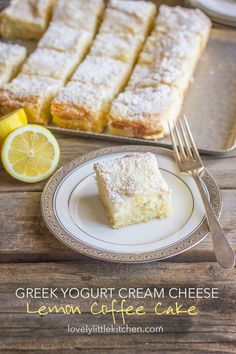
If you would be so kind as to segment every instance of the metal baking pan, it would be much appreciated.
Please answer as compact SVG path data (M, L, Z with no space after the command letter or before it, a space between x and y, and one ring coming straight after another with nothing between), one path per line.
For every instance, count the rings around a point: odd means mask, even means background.
M183 112L187 117L189 122L200 152L207 154L216 155L224 154L229 152L236 148L236 31L217 29L213 29L205 53L199 63L193 79L186 96L183 108ZM133 144L141 144L165 147L171 147L170 141L167 137L157 141L123 137L118 137L104 133L103 134L82 132L59 128L54 126L49 126L49 129L54 132L59 132L81 137L103 139Z
M230 152L236 148L236 31L221 29L213 29L205 53L199 63L193 79L186 96L182 111L187 117L192 131L199 149L201 153L218 155ZM65 129L49 125L48 128L52 131L81 137L101 139L116 141L126 143L131 143L167 147L171 147L170 141L167 136L159 141L114 136L104 133L100 134L83 132ZM36 42L23 43L28 47L30 53L36 46ZM6 4L7 0L2 3Z

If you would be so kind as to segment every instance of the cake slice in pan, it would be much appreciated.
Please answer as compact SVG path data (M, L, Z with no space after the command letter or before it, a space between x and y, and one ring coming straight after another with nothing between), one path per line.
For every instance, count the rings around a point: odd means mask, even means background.
M155 155L148 153L135 153L118 159L101 162L95 164L94 169L96 173L96 178L100 196L106 209L110 223L113 228L119 228L138 223L147 222L155 218L163 218L169 216L171 209L171 192L167 184L161 174L158 165Z
M52 20L52 22L58 25L58 27L62 23L68 26L76 28L81 30L85 30L89 31L93 35L95 35L97 28L98 24L99 24L103 14L104 10L104 4L103 0L57 0Z
M179 6L175 7L170 7L165 5L161 5L159 9L158 22L158 32L162 32L166 33L178 31L185 31L193 34L197 34L200 37L202 46L204 48L208 40L211 27L211 22L209 18L199 9L192 9L184 8Z
M143 88L148 87L155 87L160 83L162 83L179 88L181 91L186 92L198 61L202 52L200 40L196 34L190 34L187 32L176 32L163 34L154 31L148 39L139 57L138 63L135 68L128 85L127 89Z
M33 76L50 77L54 79L61 80L65 82L72 74L79 61L79 57L78 54L60 52L43 48L39 48L34 52L32 53L23 66L21 73L25 75Z
M155 138L160 138L168 133L168 120L175 120L181 109L183 98L182 93L176 88L161 84L154 88L149 88L133 91L126 91L120 94L113 102L109 115L108 126L110 133L117 135L150 139Z
M27 51L25 47L21 45L17 44L10 44L2 42L0 42L0 66L1 68L8 67L16 68L17 71L17 69L23 62L26 59Z
M36 77L30 76L20 75L10 83L9 83L0 88L0 115L4 115L9 113L15 110L20 108L24 108L27 114L28 120L32 123L47 124L50 116L50 104L52 99L56 94L61 86L62 86L62 82L54 79L43 77Z
M147 35L153 24L154 19L156 14L156 8L154 4L150 2L143 1L121 0L110 0L106 11L104 17L103 21L100 28L100 33L120 33L136 35L138 34Z
M180 32L160 33L157 30L158 26L158 22L152 34L147 40L143 49L139 57L138 64L133 74L129 83L130 88L134 82L140 81L138 85L145 86L149 81L153 82L164 83L177 87L181 90L186 91L197 63L202 53L202 48L199 36L193 33L189 33L184 31Z
M101 132L106 124L106 117L110 107L110 103L116 95L118 90L125 85L130 68L128 64L114 59L102 57L88 57L79 67L72 78L72 81L64 88L60 92L58 96L53 101L51 109L53 117L53 122L58 125L65 128L78 129L88 131Z
M38 45L39 48L43 48L65 52L74 52L78 54L80 58L83 58L88 49L92 42L93 36L90 32L73 28L63 24L52 23L47 30L44 35L39 42Z
M108 88L111 94L112 99L116 95L117 91L118 91L124 87L129 77L130 71L130 65L121 61L112 58L106 57L96 57L88 55L85 60L77 69L71 79L71 81L76 81L84 84L86 90L86 85L93 85L94 89L99 88L104 86Z
M152 65L160 61L161 58L165 57L189 59L194 63L197 61L202 53L200 38L195 34L190 33L186 32L181 32L159 33L155 29L148 38L142 51L140 54L138 62L140 64L148 65Z
M9 44L1 42L0 43L0 86L9 81L17 74L20 69L21 66L25 60L26 59L27 51L25 47L17 44Z
M190 61L186 59L176 58L172 58L164 57L154 65L143 65L137 64L133 72L130 80L125 90L135 90L147 88L157 88L160 84L164 84L178 88L181 92L185 93L189 85L190 80L193 74L194 67Z
M10 6L3 10L0 16L1 21L1 33L2 37L9 39L21 39L25 40L30 39L39 39L43 34L46 29L50 20L55 0L12 0Z
M101 131L104 124L104 120L109 109L109 105L108 103L112 96L109 88L102 86L102 87L91 85L84 85L78 82L70 82L66 87L61 90L59 94L54 100L51 106L51 112L53 116L53 122L59 126L64 128L77 129L85 131L87 130L97 132Z
M137 57L141 49L145 39L145 35L134 35L122 33L118 33L114 35L113 33L99 33L96 38L91 49L89 54L93 56L109 56L109 57L133 64Z

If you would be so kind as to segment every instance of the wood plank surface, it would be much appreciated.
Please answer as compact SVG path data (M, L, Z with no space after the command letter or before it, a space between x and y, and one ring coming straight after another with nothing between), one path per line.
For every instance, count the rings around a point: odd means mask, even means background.
M201 263L182 264L162 263L139 265L125 265L100 263L96 268L91 262L81 263L4 264L0 265L1 280L0 285L0 347L1 351L32 353L54 351L60 353L81 352L85 353L95 351L103 353L145 353L149 352L168 353L193 353L190 349L194 347L194 353L234 353L236 342L236 320L234 308L236 295L236 270L222 270L217 264ZM176 286L182 288L195 287L214 287L219 289L219 299L210 299L184 300L184 306L196 304L198 315L194 316L162 316L157 318L153 311L156 300L151 298L129 300L134 307L141 304L145 307L146 313L142 320L137 316L127 320L129 326L151 326L163 325L164 333L134 335L130 334L114 335L94 334L90 336L67 334L67 325L74 326L93 325L111 325L110 315L92 316L89 311L89 301L81 299L69 300L70 305L79 303L83 313L77 317L65 317L59 314L42 317L25 313L25 299L15 299L15 289L27 287L44 287L61 288L74 287L85 288L113 287L117 289L125 287L146 288L163 287L167 290ZM34 300L29 300L30 306L35 309L43 304L49 305L58 304L65 305L68 300ZM173 299L166 298L162 301L165 306L173 305ZM102 300L102 303L109 305L110 300ZM116 325L121 325L119 317Z
M47 229L41 216L40 203L41 192L28 192L0 193L0 223L1 227L0 234L0 261L4 262L23 261L45 261L78 260L85 258L66 247L57 240ZM221 220L221 223L235 248L236 248L236 190L222 190L224 207ZM182 261L215 261L211 238L207 237L204 241L190 250L176 257L175 260Z
M0 232L0 262L44 261L64 261L85 259L85 257L78 254L63 245L51 235L45 226L41 216L40 207L40 201L41 193L46 182L34 184L27 184L17 181L12 178L1 167L0 174L0 223L1 227ZM225 158L205 157L204 159L206 166L212 173L222 190L223 200L223 211L221 221L222 225L235 248L236 245L236 154L232 153L229 157ZM97 149L114 145L112 142L108 142L97 140L88 140L80 138L72 138L59 136L59 141L61 148L61 159L60 166L83 154ZM215 261L211 238L209 236L197 246L185 253L174 258L173 261L185 262L190 261Z
M61 148L61 157L59 167L64 165L74 159L86 153L92 152L92 151L112 146L117 146L124 145L119 143L110 141L82 138L65 136L56 134ZM203 159L207 167L215 178L221 189L236 189L236 150L228 155L219 157L215 156L203 156ZM46 183L45 181L40 183L30 184L19 182L10 177L4 170L2 165L0 163L0 192L29 191L41 191Z

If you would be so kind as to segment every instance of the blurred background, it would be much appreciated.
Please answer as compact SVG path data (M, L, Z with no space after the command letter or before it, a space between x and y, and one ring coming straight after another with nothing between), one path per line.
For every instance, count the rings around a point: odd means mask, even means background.
M175 6L179 5L184 6L193 7L197 7L204 11L215 23L221 24L227 26L236 27L236 0L166 0L164 2L166 5ZM0 0L0 10L6 6L11 0ZM163 2L159 0L151 0L159 7Z

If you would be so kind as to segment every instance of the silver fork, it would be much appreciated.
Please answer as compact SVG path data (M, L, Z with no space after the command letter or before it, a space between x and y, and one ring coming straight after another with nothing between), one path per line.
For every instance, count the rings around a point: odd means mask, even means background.
M172 127L170 123L168 122L173 147L176 161L179 167L181 173L187 173L192 175L198 187L205 207L209 228L212 236L216 258L220 265L225 268L232 268L235 264L235 253L218 221L205 192L202 183L201 176L205 169L190 130L186 117L184 116L179 118L178 122Z

